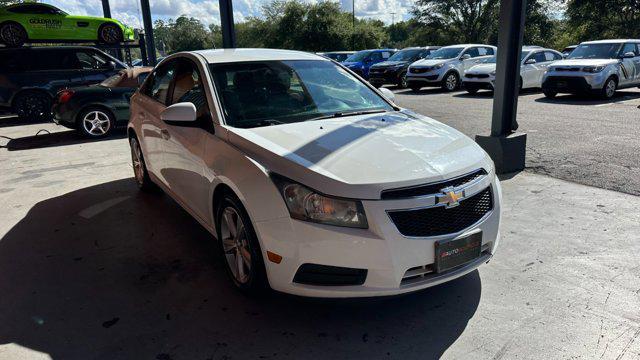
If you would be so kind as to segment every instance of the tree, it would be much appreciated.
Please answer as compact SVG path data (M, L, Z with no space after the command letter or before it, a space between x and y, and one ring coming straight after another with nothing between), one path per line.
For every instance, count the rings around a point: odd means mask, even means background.
M606 38L640 38L640 0L568 0L567 5L566 15L569 27L574 29L574 41L576 42Z
M159 49L164 49L166 53L173 53L173 52L194 50L210 48L213 46L213 39L212 35L204 25L197 19L191 17L187 17L183 15L174 20L170 19L167 23L161 20L157 20L154 24L154 38Z

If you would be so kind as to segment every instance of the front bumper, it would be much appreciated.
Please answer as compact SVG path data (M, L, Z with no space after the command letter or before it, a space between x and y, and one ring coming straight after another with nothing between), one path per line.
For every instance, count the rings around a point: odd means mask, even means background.
M420 207L423 200L419 198L395 200L371 200L363 202L370 229L355 229L335 227L282 218L255 223L255 228L264 250L282 255L282 260L278 265L267 260L265 264L270 284L274 290L302 296L321 297L366 297L394 295L416 291L450 281L474 270L493 256L499 241L501 193L500 183L493 175L488 182L492 192L494 208L477 223L456 233L430 237L411 237L403 236L388 215L388 211ZM480 257L455 269L439 274L433 273L420 277L407 278L410 270L430 268L435 262L435 242L464 237L482 231L482 253ZM315 264L328 266L367 270L366 280L360 285L327 286L323 285L307 285L294 282L294 277L303 264Z
M465 75L462 81L463 82L463 86L468 87L472 87L478 89L486 89L493 90L495 86L495 76L491 76L490 74L465 74Z
M566 72L558 72L548 73L545 77L542 86L542 90L548 90L555 91L559 93L593 93L602 89L606 80L610 75L605 71L593 74L580 72L579 74L564 71Z
M407 82L409 86L413 85L426 86L440 86L442 83L445 74L447 70L443 68L439 69L423 72L417 73L416 70L411 69L407 73Z

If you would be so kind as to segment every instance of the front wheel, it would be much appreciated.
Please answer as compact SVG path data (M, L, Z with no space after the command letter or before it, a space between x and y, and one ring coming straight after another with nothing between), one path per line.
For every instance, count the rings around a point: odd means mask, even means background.
M450 72L452 73L447 74L444 79L442 88L446 91L451 92L457 90L459 86L459 79L458 75L454 72Z
M153 183L151 179L147 170L145 161L138 139L134 136L129 139L131 151L132 163L134 173L134 177L137 184L140 189L145 192L154 192L158 190L157 186Z
M108 23L101 26L99 30L98 39L101 42L107 44L115 44L119 43L123 41L123 35L122 31L118 25L112 23Z
M216 212L216 230L227 273L236 287L244 293L252 295L260 294L269 288L261 249L248 215L238 198L230 193L226 193Z
M407 81L406 72L405 72L401 74L398 80L397 86L401 89L404 89L408 87Z
M20 24L13 22L9 22L0 26L0 41L9 47L19 47L23 45L26 41L28 37L26 31Z
M611 78L608 78L601 92L601 97L604 99L609 99L613 98L616 92L617 88L617 82L614 77L609 77Z

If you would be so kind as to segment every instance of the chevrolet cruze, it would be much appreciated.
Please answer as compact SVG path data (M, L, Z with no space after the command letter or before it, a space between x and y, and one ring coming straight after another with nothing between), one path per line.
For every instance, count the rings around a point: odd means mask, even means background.
M319 297L356 297L394 295L418 290L458 278L490 260L499 241L501 190L491 159L475 142L457 131L434 120L394 105L390 90L377 90L346 68L324 57L302 52L261 49L227 49L179 53L166 58L153 71L131 101L131 118L128 129L135 179L142 190L162 188L216 238L230 278L238 289L251 294L269 288L297 295Z

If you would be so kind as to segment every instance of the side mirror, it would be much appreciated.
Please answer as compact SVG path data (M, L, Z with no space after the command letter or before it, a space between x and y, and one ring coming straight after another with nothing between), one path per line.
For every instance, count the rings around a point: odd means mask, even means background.
M196 121L197 117L197 113L195 105L189 102L180 102L172 105L163 110L160 115L161 120L168 123L183 123L183 125L188 125L188 124Z
M461 60L467 60L471 59L471 55L469 54L464 54L463 56L462 54Z
M395 100L395 95L392 91L387 88L382 88L382 87L378 89L383 96L387 99L392 102Z
M116 63L113 61L108 61L108 62L104 64L104 68L108 70L115 70L116 68Z
M537 62L535 59L531 58L529 59L527 59L525 63L526 65L538 63Z
M624 52L623 58L632 58L636 57L636 54L633 52L626 52L625 54Z

